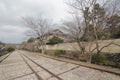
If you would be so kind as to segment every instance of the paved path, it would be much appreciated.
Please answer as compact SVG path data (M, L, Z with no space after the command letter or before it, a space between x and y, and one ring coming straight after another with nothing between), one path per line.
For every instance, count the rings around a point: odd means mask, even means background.
M102 72L98 70L93 70L95 69L88 68L73 64L65 62L63 62L55 60L41 56L38 56L27 52L21 51L15 51L6 59L1 63L0 64L0 80L120 80L120 76L105 72Z

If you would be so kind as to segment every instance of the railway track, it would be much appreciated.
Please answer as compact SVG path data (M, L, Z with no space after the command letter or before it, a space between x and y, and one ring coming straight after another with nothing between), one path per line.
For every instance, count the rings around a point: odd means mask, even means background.
M76 65L85 67L90 68L96 70L98 70L104 72L111 73L117 75L119 75L120 77L120 72L119 71L117 72L105 69L98 68L91 66L84 65L77 63L73 61L74 62L65 60L52 57L43 55L41 55L41 56L55 60L68 63L75 64Z
M29 66L29 67L33 72L36 76L38 78L38 80L44 80L40 77L40 75L38 75L38 73L30 65L25 59L24 57L26 57L26 58L50 74L52 75L50 78L54 77L57 78L58 80L64 80L57 75L53 73L47 69L45 68L41 65L34 61L35 61L27 56L22 54L21 56L26 64ZM23 56L25 56L23 57Z
M4 60L10 56L10 54L11 54L13 53L9 53L5 55L8 55L6 56L1 60L0 59L0 63L4 61Z
M48 57L36 55L35 54L19 51L17 51L14 53L9 57L8 58L10 59L6 59L5 68L3 63L2 66L1 66L3 72L0 76L7 75L8 77L6 78L5 76L3 80L14 80L19 79L24 80L28 79L41 80L81 80L79 79L86 80L108 80L106 79L113 80L120 80L120 76L103 71L102 71L95 69L83 66L80 65L73 62L61 60ZM14 66L13 66L14 68L11 67L11 66L12 62ZM18 65L16 65L17 62ZM23 71L20 70L23 69ZM21 64L22 61L22 66ZM8 62L8 66L7 64ZM15 66L14 64L15 63Z
M55 60L59 61L73 64L85 67L90 68L96 70L98 70L104 72L111 73L117 75L119 75L120 77L120 70L117 72L115 72L110 70L97 68L92 66L84 65L78 63L74 61L65 60L53 57L44 55L41 55L41 56Z
M24 61L31 70L35 75L36 76L38 80L43 80L37 73L29 64L22 55L20 55Z
M56 78L58 80L67 80L60 76L65 74L73 71L79 69L80 66L81 68L81 65L77 64L73 62L66 61L57 59L54 59L49 57L41 56L41 59L43 57L47 59L45 60L49 59L47 60L51 59L56 61L63 62L62 66L60 63L60 66L56 65L59 67L61 66L61 67L67 64L77 65L75 67L67 69L67 70L59 72L59 73L54 72L52 69L57 68L56 66L48 68L43 65L48 63L44 62L46 63L42 64L35 60L39 60L40 57L37 55L36 56L32 54L27 55L29 54L25 54L21 52L20 52L23 57L26 57L24 58L38 66L39 67L43 70L51 75L52 76L46 77L48 78L44 80L48 80L52 78ZM111 73L112 73L112 72L101 70L95 68L87 67L89 66L84 66L82 65L82 67L84 67L96 70L101 72L101 74L104 72ZM39 70L36 74L41 71ZM120 75L118 74L120 73L116 74L114 75ZM41 76L43 75L39 75L37 76ZM38 80L42 80L44 79L40 79Z

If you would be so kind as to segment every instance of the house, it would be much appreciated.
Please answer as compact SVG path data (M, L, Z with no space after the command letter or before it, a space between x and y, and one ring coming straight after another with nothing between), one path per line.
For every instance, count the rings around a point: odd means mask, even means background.
M72 40L72 38L71 37L60 30L58 29L56 29L54 30L50 32L49 31L48 39L46 40L48 40L54 37L58 37L64 41L64 42L68 42Z

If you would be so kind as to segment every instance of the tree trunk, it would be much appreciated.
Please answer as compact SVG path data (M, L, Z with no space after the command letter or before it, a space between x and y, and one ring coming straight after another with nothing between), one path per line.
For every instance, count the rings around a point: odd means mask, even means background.
M90 63L91 64L92 59L92 55L88 55L87 58L87 63Z
M42 47L42 51L41 51L43 55L45 53L45 49L44 46L40 46Z

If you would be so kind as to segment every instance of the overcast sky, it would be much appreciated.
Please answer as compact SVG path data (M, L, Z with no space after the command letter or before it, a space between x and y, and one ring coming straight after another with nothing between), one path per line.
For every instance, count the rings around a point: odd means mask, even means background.
M64 4L64 0L0 0L0 41L2 41L8 43L18 43L23 41L27 39L27 35L26 37L25 33L27 30L27 28L23 25L22 21L22 17L29 16L35 17L39 17L39 16L42 12L43 16L44 16L48 18L53 19L54 22L59 23L59 21L66 19L68 19L66 18L70 16L69 15L66 10L67 10L67 7L65 3Z

